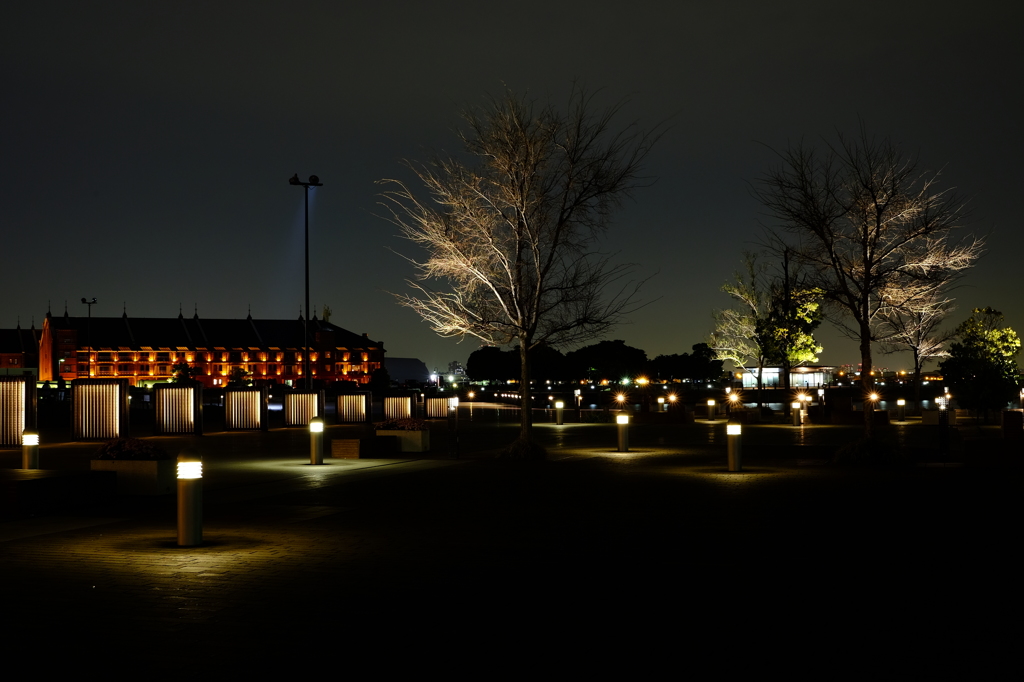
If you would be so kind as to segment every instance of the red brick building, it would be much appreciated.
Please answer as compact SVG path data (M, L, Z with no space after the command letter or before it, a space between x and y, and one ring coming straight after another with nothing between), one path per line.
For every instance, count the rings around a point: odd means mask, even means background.
M80 378L125 378L133 385L146 385L171 379L173 365L184 362L198 369L197 379L210 388L226 385L233 371L240 367L257 385L282 384L302 386L304 357L302 317L292 320L221 319L201 319L197 314L190 318L130 318L126 313L119 317L69 317L66 312L61 318L47 313L39 338L39 381L55 381L61 376L67 381ZM348 381L368 383L374 370L384 366L385 349L381 343L314 317L309 322L309 358L314 384Z

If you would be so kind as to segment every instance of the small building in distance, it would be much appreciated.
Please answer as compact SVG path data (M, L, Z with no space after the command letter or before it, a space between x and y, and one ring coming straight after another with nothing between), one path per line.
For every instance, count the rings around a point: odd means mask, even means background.
M790 369L789 384L791 388L804 388L821 387L831 385L836 379L836 366L801 366ZM749 367L745 369L737 368L733 371L733 377L744 388L755 388L757 384L757 367ZM782 368L777 366L765 366L763 370L763 388L769 388L782 386Z
M39 381L54 381L61 377L68 381L80 378L125 378L133 387L171 380L174 364L185 363L199 370L195 378L208 388L223 387L239 367L257 385L283 384L300 386L303 378L303 319L284 320L232 319L202 319L196 314L190 319L180 314L175 318L131 318L126 313L119 317L69 317L66 311L61 318L46 314L39 340ZM385 349L381 343L314 317L309 322L308 337L310 367L314 385L320 386L340 381L368 384L374 370L385 365Z

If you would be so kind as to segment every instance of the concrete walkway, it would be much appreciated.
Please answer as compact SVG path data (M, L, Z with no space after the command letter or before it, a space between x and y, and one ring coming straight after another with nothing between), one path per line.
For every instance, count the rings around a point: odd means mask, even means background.
M161 674L199 670L204 678L214 673L321 674L311 662L327 657L336 672L350 662L374 677L416 662L421 671L443 660L457 666L492 650L523 649L525 660L554 646L558 660L611 654L602 648L643 646L650 664L679 656L681 643L740 637L804 647L821 637L856 647L863 639L907 653L942 642L962 648L975 645L980 637L997 646L1017 631L995 626L992 616L1020 605L1018 543L1022 495L1021 469L957 468L844 469L800 465L797 458L757 457L752 443L745 473L726 473L723 446L700 430L638 434L636 451L616 454L607 442L612 431L577 427L543 464L468 458L333 460L321 468L304 463L303 438L294 431L269 435L257 456L243 454L256 443L246 434L214 434L201 439L207 465L204 546L177 548L174 497L121 501L106 509L0 523L0 580L6 587L3 616L17 630L55 645L57 667L87 659L101 666L148 665ZM467 433L466 443L488 443L487 428Z

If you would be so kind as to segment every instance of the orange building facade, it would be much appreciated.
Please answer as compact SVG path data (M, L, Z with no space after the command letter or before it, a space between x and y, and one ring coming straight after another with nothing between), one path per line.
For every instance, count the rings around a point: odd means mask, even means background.
M186 363L194 370L196 379L209 388L225 386L233 376L243 372L257 385L283 384L301 386L304 366L303 320L256 320L249 316L244 319L200 319L198 314L191 318L131 318L126 314L116 318L53 316L47 312L39 339L39 381L49 381L94 378L121 378L136 386L168 381L173 377L175 364ZM314 317L309 321L308 338L311 376L318 386L339 381L369 382L373 371L384 366L385 349L381 343Z

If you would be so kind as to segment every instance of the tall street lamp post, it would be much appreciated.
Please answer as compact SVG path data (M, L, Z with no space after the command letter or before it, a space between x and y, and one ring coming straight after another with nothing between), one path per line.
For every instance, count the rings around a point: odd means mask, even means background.
M311 390L311 382L308 335L308 323L310 314L309 299L309 239L308 216L308 200L310 187L317 187L322 186L317 175L311 175L308 182L302 182L295 173L289 180L290 185L299 185L305 187L305 303L303 321L303 333L304 337L303 346L303 368L305 387L307 391Z

